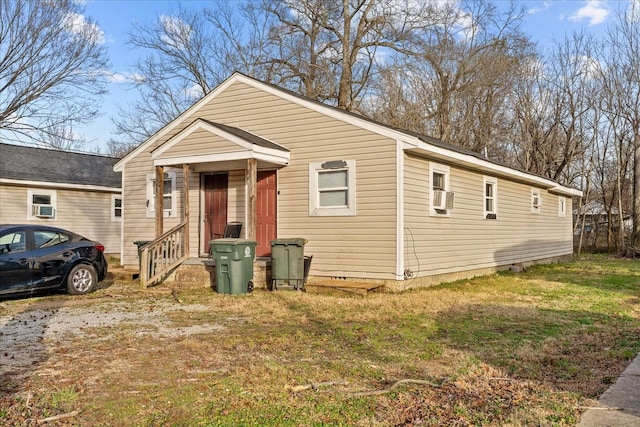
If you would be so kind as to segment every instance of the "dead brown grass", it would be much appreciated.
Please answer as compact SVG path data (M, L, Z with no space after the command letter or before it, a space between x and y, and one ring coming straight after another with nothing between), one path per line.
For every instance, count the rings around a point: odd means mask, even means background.
M610 384L640 348L638 320L640 316L638 280L640 268L634 266L618 284L607 290L596 282L587 284L556 277L557 270L534 270L522 275L499 275L402 294L371 294L364 298L350 295L260 291L244 296L218 295L207 289L178 290L179 303L168 287L143 291L126 276L116 277L99 291L80 299L62 295L28 300L7 301L0 304L1 331L10 333L25 313L49 311L88 320L65 333L49 334L53 323L43 325L39 342L45 350L36 362L19 372L5 373L0 382L0 425L35 425L39 419L76 411L80 413L54 421L52 425L173 425L350 425L373 426L400 425L574 425L579 417L579 406L598 396ZM403 377L424 380L434 385L404 384L385 394L354 397L353 392L386 389ZM293 393L295 386L334 381L341 384ZM605 265L603 275L620 276L619 267Z

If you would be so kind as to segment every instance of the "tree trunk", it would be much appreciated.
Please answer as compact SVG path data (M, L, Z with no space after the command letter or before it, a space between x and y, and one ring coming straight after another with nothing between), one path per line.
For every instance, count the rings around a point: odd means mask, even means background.
M633 228L631 238L631 242L632 246L637 247L640 240L640 165L640 134L636 130L634 137L634 155L633 184L634 182L633 191L632 214Z
M338 108L348 110L351 96L350 92L351 84L351 77L352 65L350 60L351 56L351 44L350 46L351 26L350 11L349 0L343 0L343 24L344 26L342 38L342 48L343 52L342 59L338 98Z

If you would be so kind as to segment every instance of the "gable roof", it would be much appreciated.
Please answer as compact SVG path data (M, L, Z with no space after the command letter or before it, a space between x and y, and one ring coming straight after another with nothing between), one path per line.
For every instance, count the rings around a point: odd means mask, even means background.
M247 159L251 158L281 165L287 165L290 159L289 150L282 146L240 128L217 123L201 118L197 118L192 123L157 147L151 153L155 166L167 166L195 162L199 163ZM230 146L223 147L217 146L215 140L200 144L197 150L192 149L189 155L184 154L172 155L172 149L194 134L203 131L229 142ZM218 151L221 147L223 151Z
M238 72L235 73L177 117L162 128L115 164L114 170L121 171L127 162L173 129L183 121L185 117L198 111L234 83L239 82L279 97L327 116L402 142L404 150L433 156L437 158L457 164L478 168L489 173L493 172L503 176L508 176L514 179L534 184L560 194L582 196L582 191L561 185L553 180L525 171L520 170L485 157L481 154L446 142L435 138L392 127L352 112L343 110L293 92L270 83L261 81Z
M50 186L61 184L65 187L77 187L84 188L89 187L106 190L121 189L121 173L114 172L113 167L119 159L111 157L74 152L0 143L0 182L14 182L23 181L37 183L45 183Z
M199 119L205 122L214 127L216 127L226 132L236 136L252 144L260 146L264 148L268 148L283 151L290 152L287 148L258 136L243 129L214 122L204 119Z

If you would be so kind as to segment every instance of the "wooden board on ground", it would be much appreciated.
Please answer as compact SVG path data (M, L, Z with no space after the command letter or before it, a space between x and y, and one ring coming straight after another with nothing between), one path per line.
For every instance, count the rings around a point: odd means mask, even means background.
M343 280L325 280L323 281L319 281L307 284L307 287L313 287L338 290L351 293L355 293L361 295L366 295L370 291L382 287L382 284Z

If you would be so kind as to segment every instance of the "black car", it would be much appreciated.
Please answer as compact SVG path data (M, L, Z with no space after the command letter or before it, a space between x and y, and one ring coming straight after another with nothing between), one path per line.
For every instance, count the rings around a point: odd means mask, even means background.
M28 294L48 289L65 288L71 294L84 294L92 291L98 282L106 277L108 266L103 254L104 246L98 242L92 241L72 232L54 227L34 225L0 225L0 295L17 293Z

